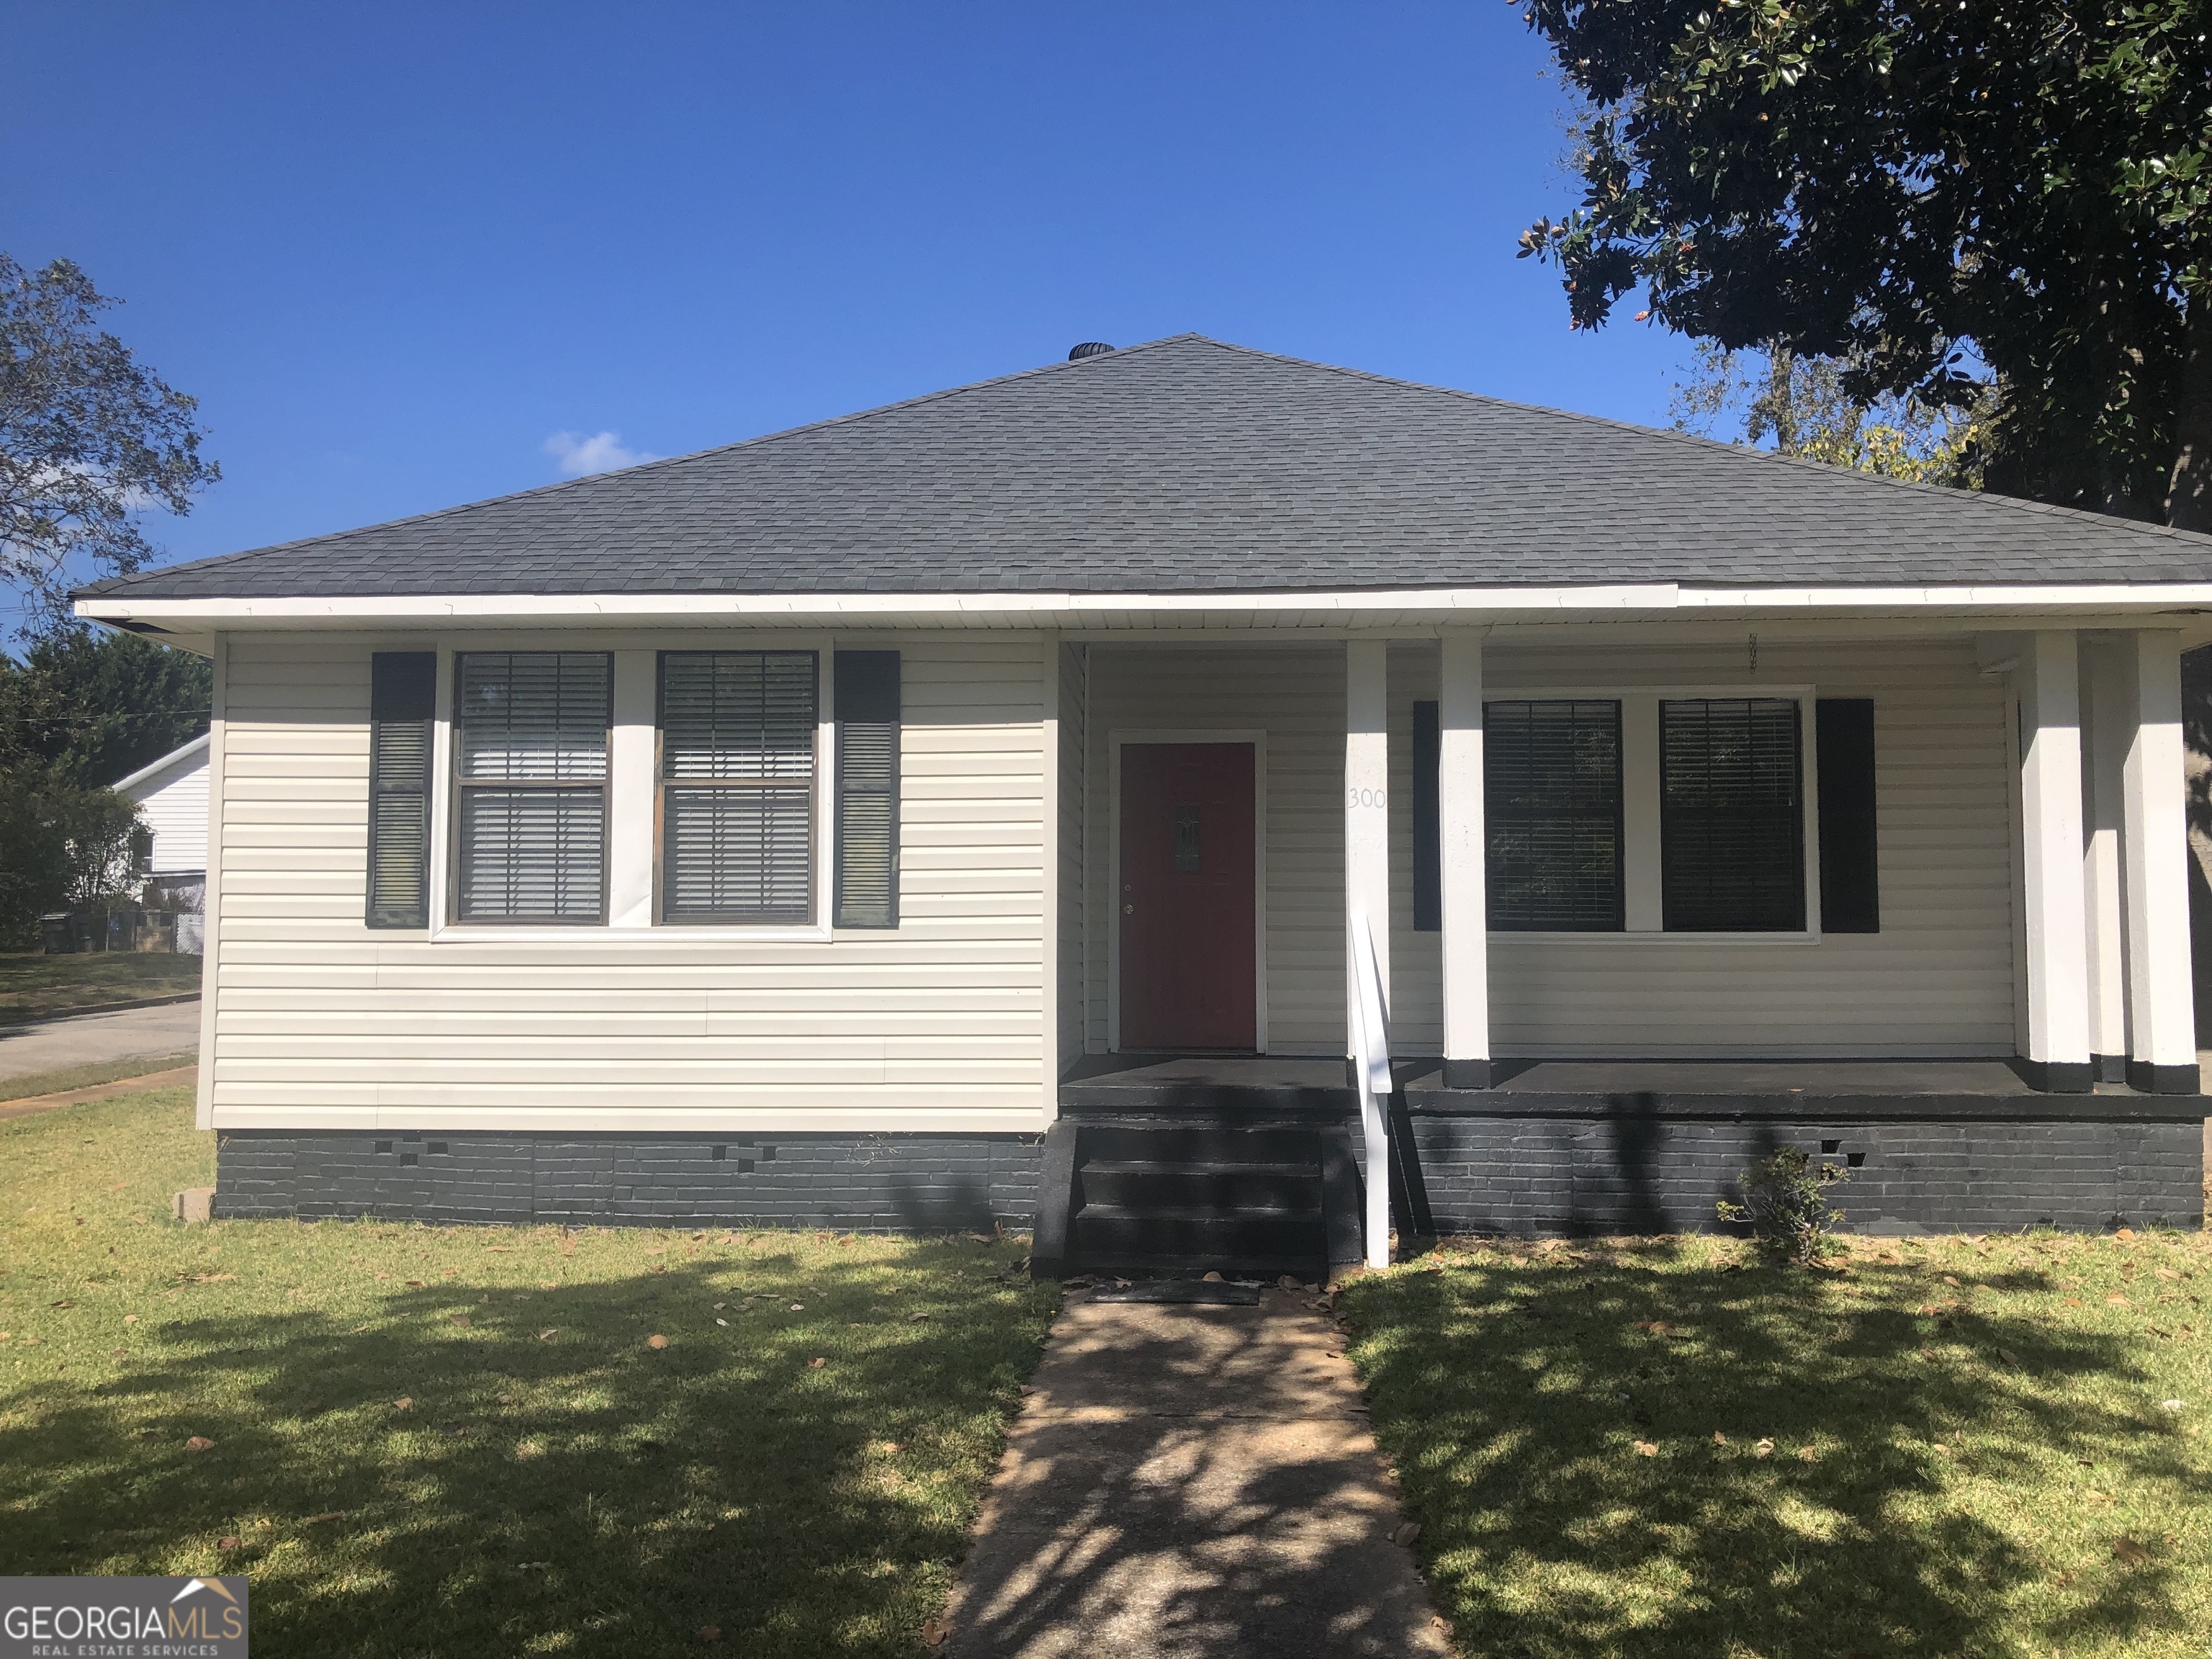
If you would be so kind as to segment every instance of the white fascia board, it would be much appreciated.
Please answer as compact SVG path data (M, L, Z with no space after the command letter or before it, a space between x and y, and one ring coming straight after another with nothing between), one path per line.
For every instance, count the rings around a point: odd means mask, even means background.
M1370 619L1401 627L1411 618L1463 621L1577 614L1629 615L1771 613L2109 614L2212 609L2212 584L1843 587L1702 588L1652 583L1509 588L1297 590L1258 592L665 593L576 595L542 594L176 599L101 598L77 601L76 615L97 622L135 622L183 631L275 629L389 624L490 627L556 623L742 622L753 626L820 626L842 623L934 627L1085 627L1119 618L1159 628L1247 617L1255 626L1354 628Z
M115 791L127 794L135 787L198 757L204 757L210 745L210 734L204 733L110 786Z

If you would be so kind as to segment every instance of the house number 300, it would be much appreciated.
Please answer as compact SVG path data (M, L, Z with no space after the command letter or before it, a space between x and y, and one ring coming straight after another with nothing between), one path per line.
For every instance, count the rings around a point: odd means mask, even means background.
M1380 789L1351 787L1347 791L1347 805L1355 808L1382 809L1387 806L1386 791Z

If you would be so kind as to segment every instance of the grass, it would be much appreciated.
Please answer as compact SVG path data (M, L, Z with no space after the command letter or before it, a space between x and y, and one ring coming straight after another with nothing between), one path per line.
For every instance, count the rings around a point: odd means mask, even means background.
M1835 1272L1770 1268L1734 1240L1695 1238L1542 1247L1460 1245L1347 1286L1339 1300L1381 1440L1423 1528L1415 1545L1462 1653L1542 1659L1838 1659L1899 1656L2203 1656L2212 1644L2212 1360L2201 1298L2212 1289L2212 1251L2203 1234L2160 1234L2123 1241L2060 1236L1857 1242Z
M893 1240L817 1234L460 1229L369 1223L230 1222L187 1228L167 1219L170 1192L212 1180L210 1138L191 1131L188 1091L164 1091L0 1122L0 1561L9 1573L247 1573L258 1650L325 1656L909 1655L941 1598L1057 1299L1028 1282L1014 1242Z
M143 1057L64 1068L48 1072L0 1078L0 1104L146 1076L196 1064L197 1054L190 1051L168 1056Z
M39 1018L113 1002L194 994L200 990L203 957L194 955L124 952L46 954L0 952L0 1020Z

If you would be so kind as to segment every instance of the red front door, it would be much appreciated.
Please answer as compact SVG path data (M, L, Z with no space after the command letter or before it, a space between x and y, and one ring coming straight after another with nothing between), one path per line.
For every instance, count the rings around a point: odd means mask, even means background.
M1251 744L1127 744L1122 748L1120 841L1120 1045L1123 1048L1252 1049L1255 1048L1255 751Z

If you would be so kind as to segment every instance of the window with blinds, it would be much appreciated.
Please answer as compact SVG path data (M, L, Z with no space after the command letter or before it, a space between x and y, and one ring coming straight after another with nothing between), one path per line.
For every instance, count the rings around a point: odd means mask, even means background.
M814 806L817 689L816 653L804 651L666 652L660 656L660 914L670 923L805 923L813 919Z
M365 921L372 928L421 929L428 927L428 819L436 659L432 653L380 653L372 654L370 793Z
M1668 931L1802 931L1806 921L1800 710L1794 698L1663 699L1660 706L1662 923Z
M1620 704L1616 700L1498 701L1485 704L1486 841L1489 926L1498 931L1620 931L1625 926Z
M901 654L895 651L840 652L834 653L836 761L836 887L835 924L837 927L893 928L898 925L898 871L901 691Z
M605 921L608 756L612 659L602 652L465 653L457 658L454 704L454 766L458 807L455 915L461 921L532 923L598 923Z

